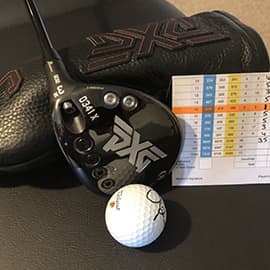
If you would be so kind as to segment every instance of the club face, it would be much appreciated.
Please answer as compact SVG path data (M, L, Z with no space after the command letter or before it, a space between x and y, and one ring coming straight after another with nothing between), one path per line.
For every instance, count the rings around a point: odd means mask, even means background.
M67 159L79 177L82 183L91 189L108 195L113 193L122 186L132 183L141 183L152 185L170 172L179 154L181 137L177 119L166 107L152 98L136 90L112 85L79 85L74 87L72 94L61 97L54 103L53 122L55 133L59 144Z

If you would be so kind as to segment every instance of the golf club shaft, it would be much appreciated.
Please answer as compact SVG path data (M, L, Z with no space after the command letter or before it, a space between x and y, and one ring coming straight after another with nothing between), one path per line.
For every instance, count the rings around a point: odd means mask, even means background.
M60 60L60 56L59 55L53 47L50 39L45 26L42 18L35 2L35 0L25 0L26 6L34 26L42 51L43 56L45 61L56 60L54 59Z

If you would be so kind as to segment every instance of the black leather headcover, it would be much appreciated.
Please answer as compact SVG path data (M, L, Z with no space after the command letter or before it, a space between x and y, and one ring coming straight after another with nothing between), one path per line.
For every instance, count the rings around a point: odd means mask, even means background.
M203 13L188 17L179 16L160 21L154 21L141 25L135 25L129 28L116 29L112 32L92 35L85 38L79 45L61 50L60 53L73 79L89 82L109 83L131 87L145 92L157 98L165 103L169 104L171 75L190 74L269 71L269 60L266 49L258 33L227 13L217 11ZM5 172L31 168L41 164L45 165L61 155L55 140L51 125L47 83L40 59L24 65L1 75L0 84L0 171Z

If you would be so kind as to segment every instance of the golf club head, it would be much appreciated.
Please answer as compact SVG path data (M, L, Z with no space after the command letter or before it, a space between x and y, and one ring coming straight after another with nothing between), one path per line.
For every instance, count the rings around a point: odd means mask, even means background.
M143 183L151 186L169 174L174 166L179 154L181 143L181 134L178 120L168 107L152 97L137 90L121 86L98 84L86 84L72 80L68 73L62 60L52 45L34 0L25 0L30 15L36 30L42 49L45 63L45 67L50 89L50 97L52 109L52 123L56 138L63 153L83 184L92 190L109 195L125 185L133 183Z

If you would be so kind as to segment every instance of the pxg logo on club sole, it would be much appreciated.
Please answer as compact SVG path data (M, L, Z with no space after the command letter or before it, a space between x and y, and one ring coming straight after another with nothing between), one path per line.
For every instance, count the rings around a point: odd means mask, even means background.
M115 116L113 130L114 134L108 142L104 145L103 150L106 152L111 151L115 152L118 156L122 157L129 156L129 163L136 167L136 172L140 173L152 162L154 162L166 157L168 156L161 150L150 142L148 141L140 142L140 134L120 118L117 116Z

